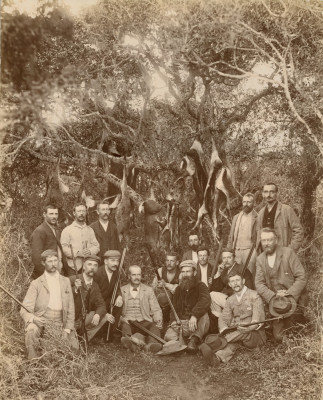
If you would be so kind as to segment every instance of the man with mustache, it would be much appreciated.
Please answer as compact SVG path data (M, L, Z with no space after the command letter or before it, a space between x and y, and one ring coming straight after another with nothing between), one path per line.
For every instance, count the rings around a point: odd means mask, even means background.
M79 347L74 333L74 319L75 311L72 291L69 279L59 274L58 269L58 255L56 251L51 249L43 251L40 257L44 269L44 273L38 278L32 281L24 299L23 304L27 310L22 307L20 313L25 323L25 342L27 350L28 360L39 357L40 353L40 338L42 334L49 335L49 340L53 334L59 340L65 340L76 349Z
M73 209L73 214L75 219L73 223L63 229L61 236L61 243L63 251L67 259L67 275L71 276L75 274L74 264L70 247L72 245L77 271L81 271L84 257L95 255L100 252L99 244L95 236L93 229L86 224L86 218L87 210L85 205L80 203L75 205Z
M85 323L85 328L87 332L88 339L90 342L107 321L110 314L107 314L105 303L103 299L98 285L93 278L98 269L99 257L92 255L88 255L84 257L83 273L77 276L71 276L70 279L72 284L75 306L75 327L79 335L82 324L82 299L83 297L86 314Z
M108 203L104 201L97 204L97 208L98 220L92 223L90 226L94 231L96 238L99 243L100 249L98 256L99 256L103 263L104 254L109 250L116 250L120 251L121 248L120 243L119 236L116 225L112 220L109 220L110 212L110 207Z
M236 272L241 274L244 266L236 262L234 252L232 249L225 248L222 252L222 262L219 266L215 276L209 289L212 302L211 303L211 312L214 316L218 318L221 314L226 302L227 298L233 294L233 290L229 284L229 280L228 277L230 273ZM248 288L252 289L254 288L252 274L247 268L244 273L245 284Z
M251 248L253 244L256 244L257 234L256 229L257 213L254 209L254 196L252 193L248 193L243 196L242 202L243 206L242 211L233 217L231 228L228 240L227 247L233 249L235 253L235 260L240 264L244 265L248 257ZM254 250L249 263L248 267L254 278L255 274L256 250Z
M179 285L176 289L173 298L173 304L176 312L183 326L183 336L189 339L187 347L187 351L193 354L197 352L199 345L209 329L209 319L208 312L211 302L209 291L206 285L197 278L197 264L192 260L185 260L180 265L181 277ZM166 332L165 337L165 341L178 340L180 328L177 324L174 313L170 312L170 325Z
M183 254L182 261L187 260L192 260L196 262L197 264L198 260L197 250L201 242L197 233L191 233L189 236L188 243L190 250L187 251Z
M136 346L131 339L131 336L136 333L140 333L145 335L138 327L131 325L131 321L134 321L142 327L147 329L154 334L160 337L161 335L162 321L162 311L152 288L141 283L142 276L141 267L136 265L129 266L129 277L130 283L122 287L121 290L123 301L122 324L122 335L121 342L124 346L132 351L136 351ZM144 347L146 351L156 353L162 349L162 345L154 338L147 335Z
M121 337L117 329L122 311L122 306L123 304L119 280L112 315L110 312L112 295L116 284L121 254L118 250L107 250L104 255L104 265L100 267L94 277L95 282L97 283L100 289L101 293L106 305L108 322L112 324L108 341L118 343ZM107 337L107 332L108 326L103 330L103 334Z
M255 282L256 290L266 303L270 303L271 300L276 297L285 298L289 301L288 297L292 296L296 302L302 305L306 305L307 296L305 286L306 288L307 278L305 270L296 254L291 248L278 245L278 240L275 230L268 228L263 228L260 235L263 251L257 258L256 265L257 265ZM281 342L284 334L284 330L292 326L292 315L291 317L273 321L273 334L276 341Z
M278 189L277 185L273 183L268 183L263 186L263 193L262 191L263 198L266 204L259 212L257 220L257 249L259 243L261 240L260 236L262 228L268 228L273 229L276 233L278 245L285 247L289 247L296 252L298 251L302 243L304 236L304 231L299 219L293 209L289 206L278 201L277 202Z
M256 291L250 289L245 286L245 280L240 273L234 271L228 275L228 283L234 293L226 301L222 314L219 318L219 332L221 333L226 329L233 326L255 322L259 322L265 320L265 314L262 300ZM211 334L200 347L202 354L208 363L214 366L218 365L222 362L228 362L233 356L238 347L242 345L250 349L256 348L264 344L266 340L265 333L260 324L256 324L246 327L241 326L232 332L228 333L222 337L217 337Z
M32 278L35 279L42 275L45 269L40 255L46 250L51 249L57 252L58 260L58 272L66 272L63 270L67 267L65 258L60 241L61 233L57 226L58 216L58 210L56 206L50 205L45 205L43 215L44 220L42 224L37 227L33 232L31 236L31 245L32 259L34 267Z

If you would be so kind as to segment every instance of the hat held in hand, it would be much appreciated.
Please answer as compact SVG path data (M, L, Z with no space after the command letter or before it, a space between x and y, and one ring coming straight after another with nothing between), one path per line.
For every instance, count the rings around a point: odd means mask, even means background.
M297 304L293 296L289 295L285 296L284 297L275 295L276 296L273 296L269 303L269 311L272 316L286 318L290 316L295 312L297 305Z

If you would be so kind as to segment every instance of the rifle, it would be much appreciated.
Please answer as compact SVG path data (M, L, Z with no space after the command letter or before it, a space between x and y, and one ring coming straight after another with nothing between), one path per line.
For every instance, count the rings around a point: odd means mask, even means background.
M251 248L249 252L245 263L242 270L241 274L243 277L246 270L247 269L251 259L253 253L255 248L255 244L253 243Z
M3 287L0 284L0 289L2 290L10 297L19 305L29 313L31 313L31 311L29 310L17 299L9 292Z
M148 252L156 275L158 280L162 282L162 287L164 291L167 298L167 300L172 311L174 315L177 325L179 325L180 329L179 334L179 342L181 345L185 345L185 343L183 337L183 325L177 314L175 309L173 305L163 281L158 271L158 267L156 266L150 250L148 246Z
M232 332L236 330L240 327L246 327L259 324L263 324L267 322L270 322L276 320L282 319L284 318L283 316L279 316L279 317L272 318L261 321L255 322L250 323L246 324L235 325L227 328L219 334L222 336L228 333Z
M219 245L215 260L215 263L212 269L211 274L212 280L214 277L218 267L219 261L222 251L223 243L223 239L221 239L219 243Z
M125 256L127 248L124 248L118 267L117 278L114 287L110 303L110 313L112 316L115 301L116 295L119 285L121 276L121 272ZM112 323L108 322L108 327L107 336L106 340L108 341L109 339L111 327L111 324Z
M75 290L76 293L79 293L81 301L82 308L81 315L81 325L80 332L81 336L83 339L84 350L87 351L88 345L88 337L85 322L87 312L84 299L82 292L82 286L79 291ZM78 272L77 268L73 249L72 244L69 244L70 249L72 257L74 269L75 270L76 280L78 277Z

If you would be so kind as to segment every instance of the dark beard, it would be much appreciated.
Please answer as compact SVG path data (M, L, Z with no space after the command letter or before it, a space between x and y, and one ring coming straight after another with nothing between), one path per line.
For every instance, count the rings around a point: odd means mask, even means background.
M191 245L191 250L195 252L196 252L199 246L197 245Z
M194 287L196 283L196 279L193 275L192 277L186 277L183 279L182 280L179 285L182 290L189 290L193 287Z

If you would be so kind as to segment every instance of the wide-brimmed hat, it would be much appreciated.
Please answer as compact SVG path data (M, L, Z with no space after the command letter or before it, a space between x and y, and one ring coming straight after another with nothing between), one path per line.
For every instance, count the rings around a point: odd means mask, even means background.
M296 301L293 296L289 295L285 296L284 297L275 295L276 296L273 296L269 303L269 311L272 316L286 318L292 315L295 311L297 307L297 305Z
M175 340L171 340L163 345L163 349L158 352L157 351L157 355L168 355L182 351L186 349L187 347L186 345L182 344L180 344L180 342Z
M226 339L218 334L211 334L205 337L204 343L206 344L215 352L224 348L227 344L228 343Z

